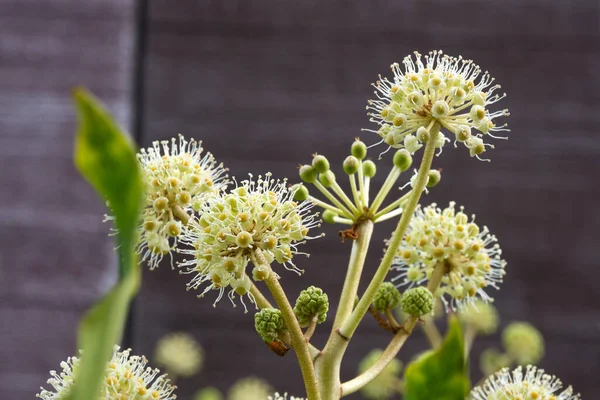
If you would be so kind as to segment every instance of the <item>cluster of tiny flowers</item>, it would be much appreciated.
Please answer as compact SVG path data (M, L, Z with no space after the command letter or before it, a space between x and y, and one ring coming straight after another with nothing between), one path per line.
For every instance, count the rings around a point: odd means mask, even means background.
M156 345L154 360L158 366L165 367L169 374L183 377L189 377L194 375L199 372L202 366L204 356L204 352L202 348L196 341L192 335L184 332L169 333L159 340Z
M235 293L241 297L247 294L252 303L254 300L250 293L251 281L246 272L247 265L251 262L255 265L252 275L255 280L265 279L269 272L266 266L274 261L283 265L288 269L301 273L291 259L297 254L306 254L297 252L297 245L311 238L307 235L310 229L320 224L316 214L311 214L312 203L308 202L297 203L293 199L294 191L287 187L287 181L273 180L269 172L264 178L259 176L255 181L251 176L228 193L212 197L201 207L198 220L192 222L181 238L182 242L192 248L178 250L182 253L193 257L178 264L185 269L181 273L194 275L188 285L188 289L196 289L204 287L200 297L212 290L220 292L214 304L220 300L226 289L230 288L228 296L234 305Z
M173 393L176 387L171 385L165 375L158 375L160 370L146 367L147 359L142 356L130 356L130 349L120 352L118 346L116 346L112 357L105 370L104 379L101 390L98 396L98 400L119 400L126 399L149 400L171 400L177 397ZM60 364L63 372L49 371L52 377L47 381L53 388L52 392L44 389L36 397L46 400L61 400L66 398L70 395L75 379L76 372L80 363L80 358L72 357Z
M143 260L148 262L150 269L155 269L166 254L171 254L190 217L190 213L199 209L209 195L216 194L224 190L228 183L226 171L222 164L218 164L211 153L202 154L201 142L193 140L188 141L180 134L178 138L170 141L155 141L149 149L141 149L137 156L146 190L139 230L139 239L137 250ZM107 220L113 220L112 216L107 216Z
M468 304L472 304L477 297L489 303L494 300L483 290L490 286L497 289L504 275L506 262L500 258L501 252L495 236L491 235L486 227L480 228L474 222L475 215L470 220L461 207L459 212L455 212L455 203L451 202L448 208L443 209L437 208L435 203L423 208L418 208L410 223L406 234L397 250L392 268L401 273L392 279L398 286L407 285L412 286L421 284L428 280L436 265L443 262L446 270L435 296L440 296L447 309L459 309Z
M496 139L491 133L497 131L508 131L505 124L498 127L494 122L496 118L509 115L508 110L490 112L488 107L507 95L492 94L501 86L493 85L494 79L486 72L482 74L481 68L469 60L448 56L439 51L434 51L424 56L415 51L415 60L410 55L403 59L404 69L397 63L390 65L394 76L391 80L382 77L374 84L377 100L369 100L367 108L371 121L381 126L375 131L385 143L394 148L405 148L411 153L417 151L427 139L429 130L436 122L455 135L455 144L460 141L469 149L470 155L479 157L485 150L486 146L494 147L483 141L486 135ZM441 149L447 140L440 131L436 147Z
M228 392L228 400L264 400L273 390L269 384L269 383L262 379L255 377L246 377L235 382Z
M522 367L518 367L511 373L508 368L503 369L491 377L481 386L476 387L470 394L470 400L517 400L524 399L547 400L580 400L581 398L579 394L574 395L572 387L569 387L562 391L562 382L554 376L546 375L543 370L530 365L526 369L524 374Z
M292 397L288 397L288 393L280 394L276 392L273 396L269 396L268 395L267 400L306 400L303 398L291 396Z

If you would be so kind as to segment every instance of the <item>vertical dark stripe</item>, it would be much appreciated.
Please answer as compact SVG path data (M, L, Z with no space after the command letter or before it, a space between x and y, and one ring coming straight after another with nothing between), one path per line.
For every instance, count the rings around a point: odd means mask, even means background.
M149 0L137 0L135 22L135 54L133 66L132 89L132 135L135 141L138 145L142 145L143 141L143 135L145 95L145 71L147 44L147 32L148 4ZM138 301L136 296L131 303L122 339L122 348L130 348L134 346L134 326L136 306Z

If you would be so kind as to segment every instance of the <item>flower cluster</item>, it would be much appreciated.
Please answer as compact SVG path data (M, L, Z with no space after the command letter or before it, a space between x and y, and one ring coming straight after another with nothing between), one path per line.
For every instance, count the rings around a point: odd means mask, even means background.
M145 198L139 231L140 236L138 250L143 260L147 261L151 269L156 268L164 255L169 254L174 248L190 217L190 212L199 210L209 195L220 193L229 183L226 172L222 164L218 164L211 153L202 154L201 142L193 140L187 141L181 134L178 138L170 141L153 142L152 147L140 150L138 157L143 179L146 186Z
M464 307L458 315L459 319L465 324L474 329L478 334L489 335L497 331L499 320L498 312L492 304L483 301L478 299L471 304Z
M525 399L548 400L580 400L581 398L579 394L574 395L572 387L569 387L562 391L562 382L554 376L546 375L543 370L530 365L526 369L524 374L522 367L518 367L511 373L508 368L503 369L491 377L481 386L476 387L471 393L469 398L472 400L500 400Z
M246 377L235 382L228 392L228 400L265 400L272 391L271 386L265 380L255 377Z
M497 131L508 131L505 125L498 126L494 123L496 118L509 115L508 110L490 112L488 107L507 95L492 94L501 86L493 85L494 79L486 72L482 74L481 68L469 60L448 56L439 51L433 51L424 57L416 51L414 60L410 55L403 59L404 69L397 63L390 65L394 76L391 80L382 77L373 85L376 89L377 100L369 100L367 108L371 121L381 126L375 131L385 143L394 148L405 148L412 153L418 150L427 139L429 131L435 122L455 135L455 142L461 142L468 148L471 156L478 156L486 150L486 146L494 147L483 140L486 135L495 138L491 133ZM440 131L436 145L440 150L448 140Z
M253 296L249 293L251 286L250 278L246 273L246 267L251 262L255 265L252 275L255 280L266 279L271 269L267 266L274 261L291 270L301 273L292 260L295 254L304 254L297 251L297 245L311 238L307 234L311 228L321 225L316 215L309 212L313 206L310 202L297 203L293 199L294 191L287 187L287 181L273 180L269 172L264 178L259 176L257 180L245 180L229 193L209 198L199 211L200 216L197 221L190 222L189 227L182 236L181 241L192 248L179 250L182 254L190 255L191 259L180 261L179 266L184 268L182 273L194 275L188 285L188 289L196 289L204 285L201 297L213 289L219 292L216 302L220 300L225 290L229 288L228 296L233 304L235 294L242 296L247 295L253 303Z
M483 290L490 286L498 289L498 283L502 282L506 262L500 258L501 252L495 236L491 235L486 227L480 228L474 222L474 215L470 220L461 207L458 213L455 209L455 203L451 202L443 211L434 204L417 210L397 251L392 268L401 273L391 281L399 281L398 285L414 286L428 280L437 264L443 263L446 271L440 283L440 287L435 294L440 297L448 309L457 309L471 303L478 297L487 302L494 300Z
M142 356L132 356L129 349L121 352L116 345L113 355L105 371L103 383L97 400L117 400L128 399L151 400L172 400L177 397L173 394L176 387L171 385L165 375L159 375L159 370L146 367L147 359ZM50 371L52 377L47 381L53 388L52 392L44 389L36 397L46 400L61 400L67 398L70 394L75 381L76 373L80 363L80 359L76 357L70 357L67 361L61 363L62 372Z
M192 335L184 332L169 333L159 340L156 345L154 360L158 366L165 367L174 379L174 375L184 377L189 377L194 375L199 372L202 366L204 356L204 352L202 348L196 341Z

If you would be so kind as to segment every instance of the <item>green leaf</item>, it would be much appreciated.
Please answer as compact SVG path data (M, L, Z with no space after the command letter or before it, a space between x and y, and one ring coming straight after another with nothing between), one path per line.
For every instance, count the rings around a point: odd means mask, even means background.
M140 272L134 247L143 191L143 187L133 145L128 136L124 134L101 104L86 89L75 89L74 97L79 119L79 126L76 138L74 159L78 170L110 206L118 232L116 236L119 256L119 271L120 281L84 315L79 327L78 336L78 345L84 352L71 395L69 400L88 400L97 398L107 362L110 358L115 344L120 341L131 301L139 286Z
M464 400L469 391L470 383L464 357L464 350L463 339L460 324L455 317L450 317L448 332L442 345L439 349L428 351L411 363L405 370L405 400Z

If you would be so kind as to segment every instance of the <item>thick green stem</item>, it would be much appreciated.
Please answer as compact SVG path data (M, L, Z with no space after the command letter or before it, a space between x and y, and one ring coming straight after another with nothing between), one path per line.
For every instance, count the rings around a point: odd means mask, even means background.
M374 225L371 220L366 220L358 225L356 232L358 237L353 243L352 249L346 276L334 322L333 327L335 329L340 327L342 323L346 320L352 311L357 293L361 275L373 231Z
M269 276L265 281L275 301L281 312L287 328L291 336L291 344L297 356L303 377L307 395L309 400L321 400L318 384L313 363L313 357L306 340L287 297L274 272L271 270ZM256 249L256 257L262 266L268 266L264 257L260 250Z
M382 260L374 276L361 299L349 318L345 321L340 329L340 333L347 338L351 337L366 313L379 287L384 280L394 259L396 252L407 229L411 219L417 207L420 197L426 186L428 179L428 174L430 170L434 155L440 126L439 123L435 123L430 130L430 137L426 145L423 157L413 188L411 195L408 201L395 231L390 239L388 247Z

